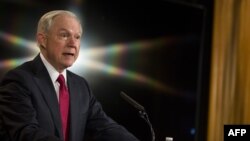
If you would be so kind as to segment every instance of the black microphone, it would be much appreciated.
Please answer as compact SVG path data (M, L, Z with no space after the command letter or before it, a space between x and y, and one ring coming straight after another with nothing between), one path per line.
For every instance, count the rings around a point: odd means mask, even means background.
M121 94L121 97L133 106L138 110L141 111L145 111L145 108L138 103L130 97L125 93L121 91L120 96Z
M140 117L144 119L146 121L150 128L152 137L152 141L155 141L155 133L151 123L144 107L134 100L125 93L121 91L121 92L120 94L123 99L129 103L139 111Z

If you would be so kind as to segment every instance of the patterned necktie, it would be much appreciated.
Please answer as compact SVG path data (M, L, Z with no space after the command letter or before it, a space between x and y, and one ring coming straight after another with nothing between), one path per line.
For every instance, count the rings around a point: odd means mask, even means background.
M68 141L68 121L69 105L69 94L67 88L65 84L65 80L63 75L61 74L60 74L57 80L58 81L60 85L59 90L59 104L61 116L61 118L63 129L64 141Z

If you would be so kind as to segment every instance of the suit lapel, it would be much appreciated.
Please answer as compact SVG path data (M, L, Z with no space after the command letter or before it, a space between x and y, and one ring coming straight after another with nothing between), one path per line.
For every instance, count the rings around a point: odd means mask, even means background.
M60 115L58 102L55 90L50 78L47 70L41 60L39 56L37 56L33 62L34 62L34 68L35 76L34 78L37 85L41 91L44 98L50 110L55 126L60 137L61 139L63 136L61 130L62 128L60 120L61 121Z
M71 141L75 140L74 137L78 136L76 135L75 135L78 131L75 130L78 129L77 126L80 126L78 121L80 121L80 106L79 108L80 102L80 91L77 86L78 85L80 84L76 83L76 82L71 73L67 73L67 77L68 87L70 95L70 137L69 135Z

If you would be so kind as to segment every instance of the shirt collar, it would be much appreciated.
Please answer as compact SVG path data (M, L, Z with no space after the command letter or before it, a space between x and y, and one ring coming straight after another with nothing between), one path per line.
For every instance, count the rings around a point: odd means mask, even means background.
M49 63L43 55L41 52L40 55L41 59L47 70L53 83L57 82L57 79L60 73ZM66 85L67 83L67 75L66 70L65 68L61 74L64 76L65 80Z

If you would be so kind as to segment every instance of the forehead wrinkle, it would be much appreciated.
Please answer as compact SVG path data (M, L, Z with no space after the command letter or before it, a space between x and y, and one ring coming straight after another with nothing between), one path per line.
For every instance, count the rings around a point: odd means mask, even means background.
M82 30L81 23L77 20L78 19L74 17L66 14L61 14L63 15L59 15L55 16L53 21L51 25L51 26L60 27L60 25L66 26L71 25L72 25L71 21L73 18L74 22L73 21L74 25L75 25L74 21L75 22L79 25L76 26L80 26L76 28L79 28L79 33L77 33L81 35L82 34ZM63 18L63 20L64 24L60 24L63 22L61 22L61 18ZM60 28L64 28L66 31L70 31L66 28L62 27Z
M64 31L63 32L73 33L71 34L77 34L81 35L81 32L75 32L71 30L69 30L65 28L59 28L58 31L60 32Z

